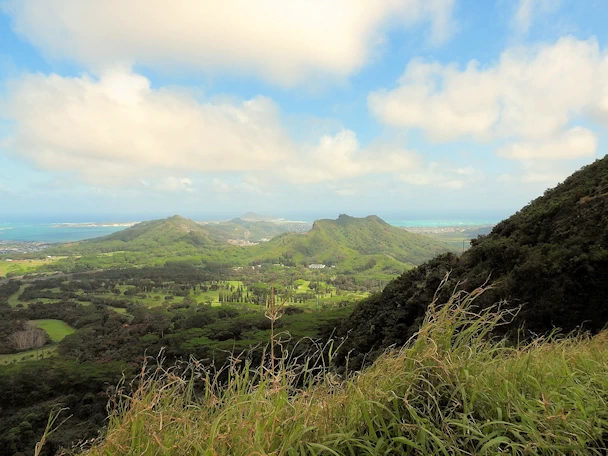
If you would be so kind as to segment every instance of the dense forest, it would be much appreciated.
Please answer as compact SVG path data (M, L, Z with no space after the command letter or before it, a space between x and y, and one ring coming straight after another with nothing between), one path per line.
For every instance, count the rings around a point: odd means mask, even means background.
M608 158L604 158L580 170L509 218L496 225L490 234L471 241L471 248L459 257L453 254L441 255L402 275L387 285L383 291L360 304L342 327L342 332L350 336L344 350L351 353L350 365L361 366L363 359L371 361L388 346L404 344L417 330L443 279L450 275L436 300L444 303L455 288L470 291L488 282L493 287L476 301L482 308L502 301L503 307L522 308L507 329L515 335L526 337L532 334L545 334L557 328L565 333L576 330L598 332L608 323Z
M306 290L290 292L290 281L284 283L271 271L252 271L240 281L230 281L230 270L211 271L194 267L189 263L170 262L162 267L119 269L25 282L13 280L0 286L0 411L0 454L28 454L41 436L51 411L66 408L69 424L62 427L49 438L45 451L49 455L62 446L69 447L75 442L96 436L103 426L109 394L124 375L130 381L147 357L154 357L161 353L166 362L171 363L194 356L204 365L222 365L233 356L243 353L251 360L260 360L269 340L270 322L265 315L265 304L272 293L284 306L282 318L274 325L275 332L283 334L285 347L294 347L303 352L316 340L329 337L338 320L347 316L352 309L347 297L350 290L360 288L346 276L332 281L331 290L340 294L318 309L307 304L326 292L329 286L323 282L306 282ZM75 330L51 346L46 339L39 345L18 346L10 342L23 332L39 330L30 324L39 321L63 322ZM211 294L220 299L213 306L206 300ZM291 288L303 288L297 280ZM267 283L276 283L274 289Z

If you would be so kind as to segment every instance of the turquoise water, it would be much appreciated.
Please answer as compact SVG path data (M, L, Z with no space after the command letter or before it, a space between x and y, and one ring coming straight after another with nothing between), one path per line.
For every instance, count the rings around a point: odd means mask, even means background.
M108 235L126 228L126 226L112 226L109 224L102 226L84 223L80 224L31 223L0 223L0 241L18 241L41 242L69 242L98 237Z

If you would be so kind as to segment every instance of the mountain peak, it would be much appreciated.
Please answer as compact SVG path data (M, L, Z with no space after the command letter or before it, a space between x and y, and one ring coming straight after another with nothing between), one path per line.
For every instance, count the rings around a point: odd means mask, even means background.
M321 219L314 222L312 230L304 235L287 235L268 243L268 247L276 245L277 249L288 253L290 257L305 259L317 263L336 264L354 258L370 260L372 255L377 255L384 261L393 261L401 264L401 270L407 265L418 264L431 258L437 254L446 252L450 250L447 244L389 225L377 216L373 215L363 218L354 217L344 214L340 214L337 219Z
M174 215L165 219L166 220L183 221L181 220L193 221L182 216L177 214L175 215ZM162 220L161 218L160 220Z
M179 243L185 243L198 246L212 244L208 231L202 226L194 221L178 215L175 215L167 218L141 222L126 229L104 237L94 239L87 242L96 244L113 243L108 247L109 251L118 249L129 250L144 250L151 247L161 247L170 246ZM122 243L116 246L115 241Z

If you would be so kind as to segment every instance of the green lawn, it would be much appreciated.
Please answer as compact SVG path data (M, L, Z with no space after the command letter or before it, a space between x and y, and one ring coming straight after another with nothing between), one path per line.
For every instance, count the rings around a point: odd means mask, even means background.
M27 307L27 304L22 302L18 300L19 295L20 296L27 285L21 285L20 289L8 299L8 304L12 307L16 307L19 303L23 304L24 307Z
M25 351L13 354L0 355L0 365L5 364L9 364L15 362L34 360L42 358L47 358L54 355L57 347L54 345L48 345L42 348L33 350Z
M57 343L67 336L75 332L75 329L70 326L66 323L61 320L47 319L43 319L39 320L30 320L29 323L31 325L36 326L46 331L50 338L53 343Z
M4 260L0 260L0 278L5 276L10 273L14 274L18 276L33 272L34 272L41 266L51 264L59 260L58 256L57 258L38 260L39 259L16 260L10 261Z
M116 307L112 306L108 306L108 308L116 312L117 313L121 314L125 314L127 313L127 309L123 308Z

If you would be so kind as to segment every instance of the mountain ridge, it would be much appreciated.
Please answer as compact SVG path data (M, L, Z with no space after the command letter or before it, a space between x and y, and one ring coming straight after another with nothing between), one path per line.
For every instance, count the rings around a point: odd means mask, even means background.
M557 328L567 332L580 328L594 332L601 330L608 321L608 156L578 171L494 227L490 234L479 237L471 242L471 248L458 257L452 254L438 256L390 282L382 292L361 303L344 325L351 335L344 349L353 350L355 367L370 352L377 355L390 345L402 345L416 332L442 281L448 278L438 296L438 303L446 302L453 289L462 289L469 292L489 281L493 283L492 288L476 301L479 306L486 307L498 302L521 309L509 328L514 331L523 326L528 334L542 334ZM372 333L368 331L370 324L378 329Z
M302 263L322 263L328 265L335 265L347 261L349 257L356 255L364 259L367 265L371 260L382 261L385 257L391 266L403 269L403 265L410 267L425 261L433 256L450 250L447 244L390 225L375 215L362 218L352 217L341 213L337 219L320 219L315 221L311 230L304 234L287 233L277 237L262 245L256 246L254 251L258 256L269 255L280 262L281 258ZM358 269L366 265L358 263L352 266Z

